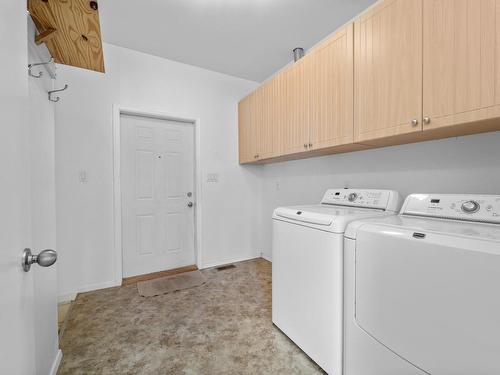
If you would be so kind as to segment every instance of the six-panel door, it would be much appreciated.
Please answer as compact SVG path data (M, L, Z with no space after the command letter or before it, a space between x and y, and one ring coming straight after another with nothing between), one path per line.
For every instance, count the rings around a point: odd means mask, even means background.
M381 138L421 131L422 93L422 0L388 0L379 3L355 20L354 61L355 102L354 121L354 141L360 143Z
M171 269L195 264L194 241L194 207L187 204L194 201L194 124L137 116L121 115L121 190L123 261L123 276L128 277Z
M423 57L423 106L424 130L498 117L500 116L500 0L424 0Z

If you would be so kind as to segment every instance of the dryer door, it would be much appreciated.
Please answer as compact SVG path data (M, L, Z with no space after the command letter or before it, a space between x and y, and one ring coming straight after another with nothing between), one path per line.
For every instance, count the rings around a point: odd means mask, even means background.
M373 224L364 226L358 232L356 241L355 316L360 327L381 343L416 366L431 374L456 375L500 374L500 243L456 237L433 233L416 233L412 230Z

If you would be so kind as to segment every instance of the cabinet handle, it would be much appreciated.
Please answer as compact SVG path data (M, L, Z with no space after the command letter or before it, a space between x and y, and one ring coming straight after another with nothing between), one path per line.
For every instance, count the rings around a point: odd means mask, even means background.
M429 124L431 121L430 117L424 117L423 119L423 123L425 124Z
M259 154L257 154L253 156L255 157L253 158L257 159L259 156Z
M417 126L419 122L418 119L412 119L411 121L411 125L413 126Z
M310 149L313 145L312 143L309 143L308 147L309 146Z
M308 149L306 148L308 148L308 144L304 144L304 148Z

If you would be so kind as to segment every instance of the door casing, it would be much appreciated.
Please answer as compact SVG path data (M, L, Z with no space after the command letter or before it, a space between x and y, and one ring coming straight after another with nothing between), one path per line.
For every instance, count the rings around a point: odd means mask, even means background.
M200 152L200 119L192 116L165 113L160 111L139 109L122 106L114 103L113 108L113 206L114 250L114 281L116 286L121 285L123 276L122 233L121 190L121 142L120 144L121 115L127 115L160 119L190 124L194 126L195 136L195 174L196 208L194 215L195 236L194 240L194 244L197 267L202 269L202 252L201 241L202 225L201 221L202 213L202 195L201 178L202 174Z

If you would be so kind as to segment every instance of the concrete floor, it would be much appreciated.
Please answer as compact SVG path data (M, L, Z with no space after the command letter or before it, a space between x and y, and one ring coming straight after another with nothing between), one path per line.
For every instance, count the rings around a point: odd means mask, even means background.
M63 352L63 358L58 374L218 374L322 374L321 370L271 323L271 264L262 259L236 263L236 268L219 271L214 269L203 270L209 281L203 286L155 297L140 297L135 285L107 289L80 295L72 306L60 345Z

